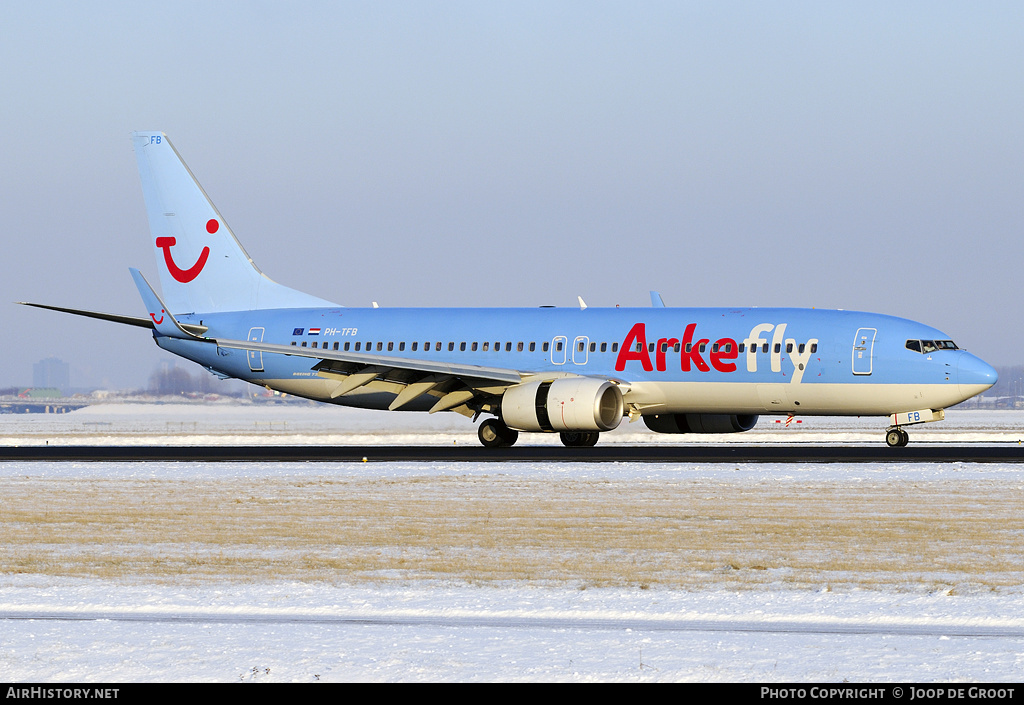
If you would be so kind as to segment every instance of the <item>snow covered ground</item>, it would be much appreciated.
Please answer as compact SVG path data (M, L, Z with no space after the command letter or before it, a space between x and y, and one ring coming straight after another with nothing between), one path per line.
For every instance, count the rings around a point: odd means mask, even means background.
M476 424L453 412L430 415L424 413L371 411L321 404L239 404L228 401L216 403L120 403L92 405L67 414L0 414L0 445L83 444L87 445L158 444L193 445L216 444L342 444L346 445L385 444L450 445L454 443L477 444ZM798 417L788 424L783 416L762 416L753 431L735 434L681 436L651 433L641 422L621 424L616 430L602 434L600 443L653 444L867 443L880 444L888 421L883 417ZM1024 410L948 410L944 421L907 427L913 443L1021 443L1024 439ZM557 434L521 434L519 444L560 444Z
M1024 600L1020 594L963 596L861 593L698 593L612 589L578 590L515 585L497 588L454 586L355 587L296 583L168 587L10 576L0 590L0 666L8 681L438 681L765 681L770 682L1019 681L1024 670Z
M376 581L270 580L258 574L176 579L74 577L42 571L0 573L0 670L9 681L255 681L259 682L496 680L593 681L1019 681L1024 673L1024 533L1004 558L1012 568L999 579L936 588L932 582L871 590L851 581L793 589L783 581L701 589L634 586L595 587L576 582L513 580L482 582L394 579ZM524 464L367 464L239 463L226 464L0 463L0 490L7 496L24 487L73 492L110 482L268 482L380 478L427 480L470 476L481 487L494 477L559 488L562 477L624 486L685 480L720 488L807 487L828 490L868 486L911 490L986 487L1011 500L1024 500L1024 466L1008 464L760 465ZM475 442L474 426L460 417L370 413L310 407L196 407L185 405L114 405L88 408L62 417L0 417L0 443L368 443ZM919 432L929 442L1017 442L1024 425L1021 412L953 412L945 422ZM742 442L882 442L879 419L805 419L799 430L768 426ZM664 442L670 439L627 427L601 442Z

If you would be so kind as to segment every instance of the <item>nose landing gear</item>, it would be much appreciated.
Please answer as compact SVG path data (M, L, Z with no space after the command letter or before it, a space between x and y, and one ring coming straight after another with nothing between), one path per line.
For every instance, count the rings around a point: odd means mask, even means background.
M886 442L889 447L903 447L907 445L909 441L909 436L907 432L901 428L897 427L890 427L886 433Z

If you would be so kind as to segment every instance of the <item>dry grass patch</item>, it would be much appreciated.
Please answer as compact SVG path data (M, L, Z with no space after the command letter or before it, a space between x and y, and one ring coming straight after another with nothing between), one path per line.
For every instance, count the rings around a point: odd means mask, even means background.
M368 581L452 580L473 583L528 581L585 586L665 586L681 588L831 587L940 588L966 584L997 589L1024 582L1024 515L1020 511L1021 488L1008 482L844 483L553 480L506 477L443 477L396 479L345 478L188 480L148 479L12 479L2 481L0 572L172 581L293 579L354 582Z

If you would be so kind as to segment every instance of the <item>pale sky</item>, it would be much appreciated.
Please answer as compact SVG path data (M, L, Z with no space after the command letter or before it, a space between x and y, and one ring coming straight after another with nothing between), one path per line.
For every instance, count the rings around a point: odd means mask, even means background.
M670 306L810 306L878 311L931 324L994 365L1024 363L1018 342L1024 215L1024 5L1018 2L952 3L474 2L5 3L0 11L0 154L4 276L0 278L1 386L31 385L33 363L51 355L70 362L73 386L139 387L165 354L145 331L12 305L24 300L144 316L128 267L158 278L129 133L133 130L165 130L258 265L276 281L352 306L575 306L579 294L592 306L649 305L649 289L659 289Z

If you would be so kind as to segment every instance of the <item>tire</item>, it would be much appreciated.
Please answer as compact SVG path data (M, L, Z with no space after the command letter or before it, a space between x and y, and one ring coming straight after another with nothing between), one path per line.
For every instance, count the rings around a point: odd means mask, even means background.
M600 436L600 432L585 432L568 431L559 433L561 442L567 447L593 447L598 441Z
M889 447L900 447L906 444L909 439L905 432L898 428L894 428L886 431L886 442Z
M503 422L498 419L487 419L478 427L478 437L482 445L487 448L493 448L510 447L518 440L518 432L507 427Z

